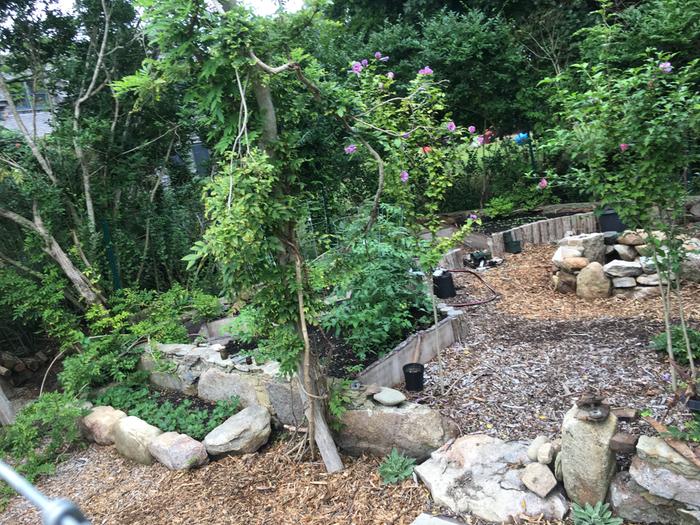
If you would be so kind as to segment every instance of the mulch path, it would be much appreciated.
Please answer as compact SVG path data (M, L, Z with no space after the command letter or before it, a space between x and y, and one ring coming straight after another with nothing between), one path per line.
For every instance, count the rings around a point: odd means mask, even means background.
M499 295L499 299L482 305L465 308L469 332L463 340L442 352L444 395L440 389L440 372L437 358L425 366L426 389L419 393L406 393L412 400L433 406L457 423L463 433L484 432L505 439L531 439L540 433L554 437L558 432L565 413L583 392L595 391L605 395L612 406L650 410L656 419L664 419L667 424L679 424L690 416L681 409L667 410L671 398L668 377L669 368L665 356L649 348L650 339L664 329L661 298L636 301L615 297L590 301L581 299L574 294L561 294L550 288L551 258L556 248L548 245L528 245L521 254L509 255L503 265L478 273ZM449 303L477 301L491 297L492 293L477 277L469 273L454 273L458 296ZM700 284L684 283L683 296L687 318L692 326L700 329ZM646 423L638 421L621 427L635 432L654 433Z
M322 464L309 462L295 463L284 454L285 443L276 443L256 454L225 458L190 472L173 472L158 464L143 466L121 457L113 447L90 446L59 466L56 474L39 483L38 488L50 496L70 499L80 507L94 525L144 525L305 524L312 525L355 524L359 525L380 524L408 525L419 515L429 499L427 490L410 479L398 485L382 485L377 470L380 461L375 458L344 458L346 470L332 475L326 474ZM0 517L0 523L8 525L34 525L41 522L39 516L27 501L16 497Z

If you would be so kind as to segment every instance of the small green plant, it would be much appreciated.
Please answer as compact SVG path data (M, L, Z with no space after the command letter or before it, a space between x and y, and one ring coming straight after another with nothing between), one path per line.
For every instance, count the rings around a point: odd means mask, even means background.
M572 516L574 521L574 525L622 525L624 521L620 518L613 517L612 513L608 508L608 504L604 504L599 502L594 506L587 504L583 508L574 502L572 506L573 511Z
M234 396L229 400L218 401L211 410L193 408L192 401L185 399L176 405L167 400L162 401L160 393L149 390L145 385L119 385L109 388L94 401L99 405L108 405L126 412L131 415L136 416L164 431L173 431L183 433L199 440L237 411L240 403L239 398Z
M484 208L484 214L491 218L498 218L506 216L512 212L515 206L514 202L510 198L502 196L494 197L489 200Z
M682 328L675 324L671 329L673 355L675 359L679 364L686 365L689 363L687 351L683 335ZM691 348L692 354L695 360L700 360L700 331L688 328L687 333ZM665 352L667 343L666 336L666 332L664 331L655 336L652 341L652 345L654 349L661 352Z
M390 484L397 483L406 479L412 475L415 462L415 460L399 453L395 447L385 459L379 467L379 473L383 483Z
M66 454L76 447L82 440L78 426L78 419L87 413L76 398L69 394L52 392L44 394L19 412L13 424L3 428L0 432L0 454L12 464L14 468L32 483L41 475L53 473L55 466L63 460ZM7 485L1 484L0 494L8 495L12 493Z
M348 391L350 384L350 380L344 380L332 385L330 393L328 407L331 417L329 424L333 430L338 431L343 429L342 418L347 410L347 407L351 400Z
M668 437L679 440L695 443L700 443L700 417L696 416L693 419L685 423L683 430L682 430L675 426L670 426L668 429Z

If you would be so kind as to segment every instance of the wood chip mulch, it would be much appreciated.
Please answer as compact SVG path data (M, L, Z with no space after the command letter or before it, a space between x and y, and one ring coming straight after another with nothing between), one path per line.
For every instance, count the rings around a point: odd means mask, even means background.
M484 432L506 439L531 439L540 433L555 437L566 412L583 392L593 390L605 395L612 406L651 410L653 416L670 424L680 424L689 417L681 410L666 410L671 398L668 377L669 368L665 356L648 348L651 338L664 329L661 298L634 301L615 297L591 301L556 292L550 286L550 261L556 247L547 245L528 245L522 254L509 255L503 264L478 274L500 295L496 301L465 308L469 332L463 340L442 352L445 394L440 394L440 374L437 358L426 365L426 389L420 393L407 393L412 400L433 406L457 423L463 433ZM458 294L450 303L476 301L490 297L493 293L471 273L454 273ZM685 282L683 294L687 316L691 325L700 329L700 285ZM638 421L630 425L622 424L623 430L654 432L646 423Z
M161 465L143 466L119 456L113 447L90 446L59 466L56 474L39 483L38 488L53 497L67 498L78 504L94 525L144 525L291 524L326 525L341 524L385 524L408 525L421 513L429 498L427 490L410 479L398 485L382 485L377 470L380 460L373 458L343 458L346 470L332 475L326 474L322 464L308 462L296 463L284 454L285 443L278 442L256 454L222 459L190 472L172 472ZM39 516L26 500L15 497L0 518L0 523L8 525L40 524Z
M508 254L504 264L480 274L503 298L497 304L500 311L532 319L575 319L608 317L627 318L643 317L653 319L663 320L663 312L661 298L654 298L638 301L634 301L618 297L594 300L579 299L575 294L564 294L554 291L551 286L551 258L557 248L549 245L527 245L521 254ZM700 322L700 283L683 283L682 292L687 318ZM456 274L458 283L462 283L478 297L483 296L485 288L474 277L467 274Z

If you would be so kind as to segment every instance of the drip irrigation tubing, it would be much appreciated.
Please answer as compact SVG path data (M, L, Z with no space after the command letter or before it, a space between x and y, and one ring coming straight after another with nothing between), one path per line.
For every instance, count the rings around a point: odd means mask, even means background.
M475 306L485 304L494 300L500 298L500 294L491 286L486 282L480 274L474 271L467 269L448 269L447 271L451 273L468 273L473 275L477 277L491 292L492 296L486 299L481 299L481 300L462 303L452 303L448 306L457 307L462 307Z

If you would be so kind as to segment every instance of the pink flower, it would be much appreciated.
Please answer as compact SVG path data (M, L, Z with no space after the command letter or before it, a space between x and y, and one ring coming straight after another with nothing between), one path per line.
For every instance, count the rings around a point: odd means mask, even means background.
M425 66L425 67L419 70L418 73L420 75L431 75L433 74L433 70L428 66Z
M344 148L345 153L347 154L351 154L353 153L357 150L357 146L354 144L350 144Z
M352 64L351 71L352 72L359 76L359 75L363 69L363 67L361 63L357 62L353 62Z
M364 59L361 61L361 65L365 67L368 65L368 60L366 59Z
M476 127L472 125L470 125L467 129L470 134L474 134L476 131Z
M667 62L661 62L658 67L663 73L667 74L672 72L673 68L673 67L670 62L666 61Z
M545 179L547 178L541 178L541 179L538 184L539 189L543 189L547 188L548 184L548 181Z
M382 53L378 51L376 53L375 51L374 57L378 60L380 60L382 57Z
M477 215L472 213L472 214L469 215L469 219L473 220L477 220L478 218L478 216Z
M400 173L400 178L403 183L405 183L407 182L409 178L409 173L405 170Z
M622 153L628 150L630 146L629 144L625 143L621 143L619 146L619 147Z
M478 145L483 145L484 143L484 137L483 135L479 135L476 140Z
M386 74L386 75L388 79L393 80L395 76L395 74L391 71Z
M456 126L454 122L452 121L451 121L446 124L447 131L453 132L456 130Z
M432 150L433 149L429 146L424 146L421 148L423 153L426 154L430 153Z

